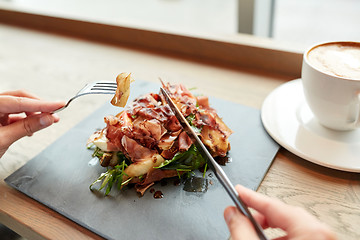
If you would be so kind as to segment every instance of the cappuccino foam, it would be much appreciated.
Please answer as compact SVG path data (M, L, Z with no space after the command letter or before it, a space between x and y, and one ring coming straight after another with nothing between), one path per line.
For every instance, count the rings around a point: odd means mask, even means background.
M320 45L310 50L307 55L307 58L310 64L319 70L325 73L332 75L355 80L360 80L360 43L344 42L337 43L331 43Z

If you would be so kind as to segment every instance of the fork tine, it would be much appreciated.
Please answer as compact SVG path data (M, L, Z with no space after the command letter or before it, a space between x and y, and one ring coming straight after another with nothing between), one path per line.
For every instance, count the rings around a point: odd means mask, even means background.
M51 113L55 113L60 111L64 109L75 99L81 96L83 96L89 94L114 94L116 91L117 87L117 83L116 82L102 81L98 81L100 82L90 83L85 85L76 95L69 99L65 106L64 107L54 111Z
M114 82L98 82L96 83L92 86L91 91L97 90L104 91L115 91L117 88L117 84Z
M94 91L108 91L115 92L116 90L116 88L106 87L93 87L89 90Z
M117 83L115 82L97 82L93 85L96 86L104 86L113 87L117 87Z
M113 85L117 85L117 82L102 81L97 81L99 82L95 82L95 84L102 84Z

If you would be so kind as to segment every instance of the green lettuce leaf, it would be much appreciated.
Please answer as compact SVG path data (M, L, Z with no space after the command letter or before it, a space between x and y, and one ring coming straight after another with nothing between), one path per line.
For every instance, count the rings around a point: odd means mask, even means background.
M183 171L192 171L198 169L206 164L206 161L202 156L194 144L185 152L180 152L176 153L174 157L170 160L166 160L158 167L156 168L163 169Z

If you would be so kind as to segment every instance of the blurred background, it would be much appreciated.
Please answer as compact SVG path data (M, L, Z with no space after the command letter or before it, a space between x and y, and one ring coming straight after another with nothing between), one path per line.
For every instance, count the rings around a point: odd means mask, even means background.
M291 42L308 46L318 42L333 40L360 40L360 33L357 29L357 25L360 21L360 0L234 0L98 0L74 0L70 1L58 0L0 0L0 7L14 7L26 11L55 16L124 26L144 28L160 31L167 31L182 34L219 34L230 35L238 33L245 33L273 39L278 41Z

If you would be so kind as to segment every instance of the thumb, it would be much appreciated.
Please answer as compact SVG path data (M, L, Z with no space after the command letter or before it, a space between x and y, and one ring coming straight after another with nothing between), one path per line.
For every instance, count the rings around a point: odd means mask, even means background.
M37 131L47 127L58 121L58 118L48 113L44 113L40 114L32 115L26 118L17 121L13 123L3 127L1 129L2 136L4 140L2 143L4 146L9 147L12 143L25 136L30 136Z
M233 206L230 206L225 209L224 213L224 217L228 227L231 235L231 239L236 240L249 240L258 239L258 237L250 221Z

